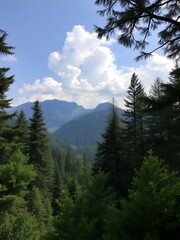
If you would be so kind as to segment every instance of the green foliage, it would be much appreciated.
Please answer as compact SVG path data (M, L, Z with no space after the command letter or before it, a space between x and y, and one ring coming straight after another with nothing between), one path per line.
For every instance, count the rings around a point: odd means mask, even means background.
M0 29L0 54L9 55L13 54L12 50L13 48L12 46L8 46L7 42L6 44L6 39L8 35L4 30Z
M6 92L9 90L9 86L13 83L14 79L14 76L7 77L6 75L9 70L9 68L0 68L0 163L5 163L7 160L9 154L14 150L15 146L15 145L13 142L13 138L15 134L15 133L12 126L8 123L8 120L12 118L15 115L13 114L9 115L6 111L10 106L10 103L11 99L7 99L6 96ZM0 43L1 45L1 41Z
M10 156L9 161L8 163L0 165L0 211L3 211L18 212L18 209L24 207L25 202L24 197L28 190L28 185L35 179L36 173L34 170L33 166L27 164L27 157L20 152L21 151L16 151Z
M28 120L27 122L26 117L24 111L22 110L17 116L15 123L15 126L17 130L17 136L15 137L15 141L19 146L21 149L23 153L27 154L28 150L29 131L28 126Z
M173 172L171 173L161 160L156 157L150 152L148 156L145 159L140 170L136 174L133 180L132 188L129 193L129 199L122 201L121 221L121 225L122 235L130 237L128 239L164 239L166 236L166 239L177 239L179 220L179 209L180 180L176 173Z
M179 160L180 158L179 146L180 142L180 132L179 128L180 120L179 122L180 106L180 97L179 99L180 93L179 91L180 87L180 76L177 67L170 74L170 82L165 84L157 79L152 87L151 91L149 96L144 98L145 104L146 102L145 112L148 116L146 136L147 140L147 145L153 149L157 155L164 159L173 170L179 170L180 168Z
M129 1L121 0L97 0L94 2L98 5L102 5L104 9L97 12L103 16L107 16L107 22L104 28L96 27L96 30L100 39L105 35L107 39L114 33L119 29L119 33L117 38L118 42L126 47L134 48L135 49L140 50L140 55L135 59L139 60L143 57L146 58L159 48L163 48L166 55L170 58L174 59L179 60L179 47L180 38L179 34L180 30L179 15L180 12L179 7L179 2L175 0L169 0L165 1L161 0L157 1L156 0L148 1L141 1L133 0ZM156 48L149 52L144 51L149 43L147 39L151 36L152 32L157 32L157 37L159 38L158 45ZM155 31L162 26L161 30Z
M107 182L107 186L108 186L112 187L117 194L124 194L126 190L125 189L126 184L127 184L126 180L128 180L123 177L126 173L126 163L123 162L122 149L122 133L120 125L120 120L118 116L114 105L112 111L109 121L109 122L106 128L105 133L102 134L103 139L102 143L98 143L97 152L94 165L93 168L93 173L96 173L101 170L107 174L108 174ZM121 180L124 178L124 181Z
M109 206L107 211L107 215L105 219L105 223L103 235L103 240L119 240L121 235L122 235L122 229L120 228L121 218L119 209L118 209L113 205L111 206Z
M42 111L40 105L38 101L36 101L32 109L33 109L33 115L31 119L30 117L30 124L29 131L30 129L29 146L29 162L35 165L35 167L37 171L37 175L35 183L35 186L39 188L45 194L45 198L49 194L52 187L53 177L53 163L48 145L48 141L47 138L45 125Z
M25 210L21 211L16 216L5 213L2 216L1 214L0 225L0 239L9 240L25 240L23 239L30 240L39 240L40 238L40 233L38 228L37 221L32 214L29 213Z
M55 218L53 222L54 230L48 234L47 239L53 239L51 240L59 239L70 240L70 239L74 240L85 239L101 239L103 232L104 220L107 213L107 206L111 204L112 200L112 196L109 190L105 190L105 182L106 178L102 172L98 173L92 180L87 187L87 189L78 196L75 201L70 197L67 191L62 191L62 199L60 203L60 214Z
M125 119L123 122L125 123L125 127L123 132L124 134L124 140L123 149L125 158L130 160L132 168L135 168L139 167L143 159L144 153L144 116L142 112L143 108L143 103L141 99L145 94L143 87L138 77L139 76L134 73L133 73L131 78L129 87L127 92L127 96L125 100L124 98L126 110L124 111L124 115Z
M30 192L28 196L28 210L35 216L38 221L38 224L41 230L45 228L45 208L44 206L42 197L40 192L38 188L34 187L33 188Z

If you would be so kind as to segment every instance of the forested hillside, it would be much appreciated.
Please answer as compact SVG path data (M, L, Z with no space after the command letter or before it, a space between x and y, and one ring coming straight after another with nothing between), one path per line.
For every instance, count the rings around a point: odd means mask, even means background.
M165 51L168 56L177 60L174 67L169 74L169 82L165 83L158 77L154 81L149 92L146 92L137 73L133 72L124 100L125 111L122 113L116 106L114 98L108 111L102 105L89 115L79 117L60 128L56 134L72 145L63 146L64 142L50 143L48 137L44 113L41 103L37 100L31 105L31 114L27 116L23 110L18 112L9 112L12 100L6 96L16 77L10 74L10 69L0 66L0 240L122 240L179 240L180 236L180 94L180 69L178 63L179 45L177 41L180 29L175 20L179 6L176 1L159 1L151 5L149 1L108 1L97 0L96 4L103 5L106 9L99 14L104 15L107 10L108 24L105 29L97 28L99 37L104 36L119 26L120 33L119 42L127 46L135 45L137 49L144 50L146 37L165 19L168 23L168 28L160 33L161 40L160 45L165 46ZM0 30L0 55L11 56L14 50L7 42L7 34L4 30ZM137 18L144 18L143 25L149 24L145 30L137 25L136 31L140 31L141 35L145 34L143 42L137 42L133 37L133 30L139 22ZM94 159L89 161L86 154L81 146L88 146L95 147ZM84 114L84 108L73 103L72 107L75 115ZM156 12L161 13L163 7L170 8L164 17L156 18ZM114 11L117 2L120 3L125 12ZM94 136L101 133L101 137L97 138ZM144 52L141 57L149 55ZM87 128L90 133L87 138ZM146 7L147 2L150 6Z
M54 136L58 139L64 140L66 142L73 145L77 146L96 147L97 143L97 142L102 140L102 136L101 135L105 129L107 123L110 116L110 112L112 107L112 104L105 104L102 110L101 106L94 110L89 113L82 116L74 119L63 125L57 130L54 132ZM118 114L122 117L123 110L117 108Z

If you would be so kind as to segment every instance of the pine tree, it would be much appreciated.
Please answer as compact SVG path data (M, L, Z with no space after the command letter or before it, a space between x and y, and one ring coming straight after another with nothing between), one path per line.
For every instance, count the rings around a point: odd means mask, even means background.
M13 128L9 123L8 120L10 120L14 115L15 114L11 114L11 115L7 113L7 109L10 108L11 99L7 99L6 94L6 93L9 89L10 85L14 82L14 76L7 77L6 75L9 70L9 68L0 68L0 162L3 163L7 161L7 155L15 148L14 139L15 132Z
M17 115L15 123L15 127L17 130L17 135L15 139L16 143L19 144L19 148L20 147L22 152L26 154L28 153L28 145L29 135L28 120L27 122L26 117L24 112L23 110Z
M15 128L10 122L11 118L15 116L15 114L8 114L6 109L10 108L11 100L7 98L6 93L9 89L10 85L14 82L14 76L6 76L10 68L0 68L0 217L0 239L5 239L9 240L13 239L18 240L25 239L30 240L35 239L39 240L39 232L36 226L36 221L31 213L27 212L26 205L26 196L29 191L29 185L35 180L36 173L32 164L28 164L28 160L27 156L22 153L20 148L21 143L16 141L18 137L17 133L19 128ZM7 45L5 41L7 36L6 32L0 30L0 55L3 54L7 55L12 53L13 48Z
M45 195L47 197L50 192L52 186L53 168L53 163L48 145L48 141L46 131L44 120L43 113L41 109L39 101L35 101L33 108L32 106L33 111L33 115L30 119L30 124L29 131L30 129L29 146L29 163L34 164L35 167L37 171L37 177L35 182L35 186L39 188Z
M131 78L131 80L130 85L127 92L128 94L126 98L127 99L124 99L126 108L124 114L125 120L123 121L125 124L124 135L125 139L124 142L125 142L124 146L125 156L127 159L131 159L131 165L134 167L139 167L141 163L144 153L144 120L142 112L143 107L143 103L141 99L145 94L144 90L141 83L138 78L138 76L134 72Z
M109 122L106 128L105 133L102 134L103 140L101 143L98 143L96 156L95 161L93 168L93 172L96 173L101 170L107 174L108 174L107 185L108 186L113 187L116 193L118 194L122 194L122 195L126 192L127 182L126 183L127 166L125 162L123 161L122 152L122 137L121 133L122 133L120 125L120 120L118 116L114 104L112 110L112 111Z
M45 230L46 213L45 208L43 201L43 198L39 190L39 188L35 187L34 186L28 195L28 209L35 217L38 221L38 225L42 232L43 231Z
M179 121L180 107L179 88L180 90L179 77L179 73L177 68L170 73L170 82L165 84L156 80L155 84L153 85L149 96L144 98L147 106L146 106L145 110L146 114L149 114L148 119L147 130L149 130L147 136L147 141L151 144L150 147L155 151L157 155L166 160L169 166L175 170L179 170L180 166L179 162L180 156L179 148L180 140Z
M166 154L164 156L164 146L166 141L167 131L168 127L167 126L168 118L167 120L168 115L168 111L167 109L163 109L159 107L158 100L162 98L163 94L163 81L159 78L157 78L152 85L149 94L149 96L145 96L143 100L146 104L145 111L144 111L147 116L146 121L146 127L147 125L146 132L146 144L148 149L153 149L153 150L156 154L162 158L164 158Z
M163 48L165 54L170 58L179 61L180 57L179 53L180 43L180 37L179 33L180 29L179 16L180 11L179 8L179 1L175 0L166 0L168 1L160 0L153 0L149 1L143 0L140 1L136 0L96 0L95 3L103 8L102 10L98 11L99 15L106 17L106 22L104 27L95 27L99 38L105 37L108 39L114 32L117 39L118 43L123 45L123 46L132 48L140 51L140 56L138 56L136 60L142 59L142 57L146 58L152 54L152 53L160 48ZM149 46L148 38L152 35L153 31L157 35L158 39L157 43L157 47L150 51L146 51L146 47Z
M150 152L145 159L139 171L137 171L132 183L132 188L129 192L129 196L128 200L123 200L121 203L122 210L121 211L120 218L119 227L123 236L119 236L115 239L123 238L121 239L175 239L179 239L180 229L179 230L180 212L180 205L179 198L180 190L179 186L180 182L180 178L178 177L177 173L170 171L165 164Z
M45 239L50 240L62 239L67 240L76 240L83 239L90 240L92 239L97 240L102 239L103 232L107 213L108 206L112 203L112 195L110 190L105 187L106 183L106 176L102 172L98 172L95 177L91 177L91 181L88 182L87 189L83 192L80 193L76 200L74 200L69 196L68 192L64 190L62 193L62 199L60 203L60 213L57 217L53 219L53 231L49 231Z
M178 66L176 66L170 73L170 82L165 84L163 84L163 95L160 101L163 102L163 109L167 109L168 116L167 114L166 118L168 119L167 132L168 137L166 149L168 149L168 153L167 159L170 166L175 170L180 170L180 162L179 164L180 158L180 152L179 148L180 144L180 127L179 129L180 123L180 74L180 70Z
M25 203L25 196L28 191L28 187L30 183L35 179L36 173L33 167L33 165L28 165L27 162L27 157L18 150L9 156L9 162L4 164L0 164L0 212L4 212L8 211L12 213L17 213L20 209L24 207Z

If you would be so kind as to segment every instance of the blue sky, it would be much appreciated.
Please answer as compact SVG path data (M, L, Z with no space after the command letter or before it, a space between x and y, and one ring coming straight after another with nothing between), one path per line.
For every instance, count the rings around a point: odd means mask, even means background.
M119 106L123 107L123 97L125 97L132 73L136 72L145 88L148 91L155 78L160 77L167 82L169 72L173 66L173 62L165 58L161 53L157 53L151 58L146 61L135 62L134 59L138 53L117 44L114 37L109 43L104 39L98 40L94 31L94 24L102 27L105 23L105 19L97 14L99 7L94 5L94 0L1 0L0 28L7 31L9 35L7 40L9 44L15 47L13 58L0 56L0 66L7 66L11 68L11 73L15 75L15 81L9 92L9 97L13 98L13 104L15 105L38 99L41 101L48 99L58 99L70 101L74 101L86 107L95 107L98 103L108 101L115 97L116 101ZM151 41L151 47L156 46L156 39L152 36Z

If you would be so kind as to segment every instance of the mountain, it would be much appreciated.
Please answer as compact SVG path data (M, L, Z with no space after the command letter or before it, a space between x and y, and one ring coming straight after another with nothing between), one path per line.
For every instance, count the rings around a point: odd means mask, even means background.
M54 136L58 139L60 139L70 144L77 146L95 147L97 144L97 142L101 142L102 138L101 134L104 132L112 106L113 105L109 103L105 103L99 105L93 110L87 114L74 119L61 126L59 129L54 132ZM118 108L117 107L117 111L120 117L122 117L123 111L122 109Z
M86 109L82 106L74 102L70 102L59 100L47 100L40 103L42 109L44 114L46 126L49 132L54 132L54 136L61 142L72 145L76 148L77 147L91 147L93 148L97 146L97 142L100 142L102 139L101 135L104 131L107 125L108 117L110 113L112 108L112 104L107 102L99 104L96 108L92 109ZM25 113L28 120L32 115L32 109L33 103L30 102L11 108L10 113L15 111L20 112L22 109ZM123 109L117 108L118 114L122 118Z
M107 109L111 110L112 108L112 104L108 102L104 102L106 103L100 103L100 104L96 106L96 108L91 111L95 111L94 112L105 110L109 110Z
M74 102L70 102L54 99L56 100L47 100L40 103L44 114L46 126L48 128L54 128L59 127L72 119L87 113L91 110L86 109L82 106ZM10 112L14 112L15 111L20 112L22 109L25 113L28 120L32 115L32 109L33 103L28 102L28 103L23 104L16 107L11 108Z

